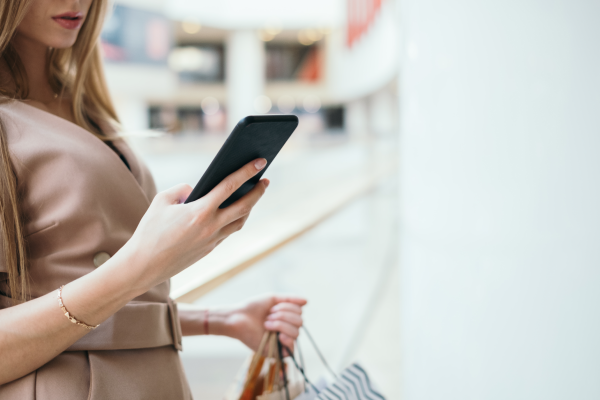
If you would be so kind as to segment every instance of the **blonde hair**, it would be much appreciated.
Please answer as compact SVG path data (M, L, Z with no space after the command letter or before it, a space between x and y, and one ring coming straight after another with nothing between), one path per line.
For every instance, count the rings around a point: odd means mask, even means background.
M98 124L116 122L118 119L105 82L100 51L99 38L107 6L107 0L93 0L83 25L73 46L66 49L49 49L48 60L49 83L55 93L68 93L76 123L83 128L100 137L104 136ZM10 294L14 301L26 301L28 296L27 261L27 250L23 227L23 217L19 211L19 194L17 188L17 180L11 160L6 132L0 120L0 245L4 254L4 263L7 269ZM9 87L0 87L0 101L19 100L27 99L29 92L29 85L25 68L11 42L19 25L25 16L31 2L30 0L1 0L0 5L0 60L7 71L11 80Z

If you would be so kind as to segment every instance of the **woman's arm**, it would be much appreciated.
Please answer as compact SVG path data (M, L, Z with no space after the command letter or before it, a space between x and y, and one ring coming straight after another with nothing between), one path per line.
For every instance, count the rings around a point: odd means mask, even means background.
M30 373L55 357L90 331L70 322L59 308L56 290L46 295L19 305L0 310L0 352L2 360L0 364L0 384L6 383ZM97 325L116 312L130 300L145 292L147 288L140 284L135 284L134 274L130 273L126 267L134 262L129 254L120 251L101 267L65 286L62 293L63 302L67 310L79 320L91 325Z
M206 309L183 309L179 311L179 315L183 336L210 334L228 336L240 340L253 350L257 349L265 330L280 332L280 341L292 350L299 333L299 329L302 325L302 308L307 302L304 298L290 296L266 295L251 299L241 304L229 307L221 307Z
M252 208L263 194L268 184L264 180L245 196L226 209L218 209L219 205L239 187L264 167L267 160L260 159L248 164L228 177L203 198L188 204L182 204L192 190L188 185L182 185L160 193L156 196L132 237L111 259L92 272L64 286L62 296L64 305L75 318L90 325L100 324L131 300L179 272L203 257L228 236L242 227ZM59 308L56 291L39 298L16 306L0 310L0 385L15 380L37 369L65 350L89 331L85 328L71 323Z

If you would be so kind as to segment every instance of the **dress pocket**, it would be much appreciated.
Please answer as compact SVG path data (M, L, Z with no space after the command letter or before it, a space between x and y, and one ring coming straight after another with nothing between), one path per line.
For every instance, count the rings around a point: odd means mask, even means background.
M66 352L62 353L37 370L36 387L36 400L81 400L89 397L90 387L90 366L87 352L83 351L77 352Z

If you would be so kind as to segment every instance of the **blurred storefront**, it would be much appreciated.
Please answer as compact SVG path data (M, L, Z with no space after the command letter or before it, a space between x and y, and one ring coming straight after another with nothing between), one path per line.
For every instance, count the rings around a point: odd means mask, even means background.
M222 15L233 5L211 6L204 13L198 2L160 2L117 1L102 35L109 85L117 101L125 130L138 132L150 129L177 134L226 134L241 117L249 114L294 113L301 118L300 131L306 135L326 133L365 135L365 127L377 130L393 130L396 125L395 88L394 81L397 69L397 55L393 50L397 35L390 30L391 2L380 3L372 10L370 20L361 24L340 18L346 5L339 2L328 2L330 11L320 16L305 13L310 5L303 6L301 15L294 15L294 10L278 9L268 15L258 14L237 23ZM349 10L356 9L356 2L349 2ZM375 93L376 99L368 98Z

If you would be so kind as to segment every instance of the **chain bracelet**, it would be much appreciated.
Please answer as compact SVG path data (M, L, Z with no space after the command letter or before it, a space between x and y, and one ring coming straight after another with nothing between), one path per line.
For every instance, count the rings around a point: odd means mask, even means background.
M75 324L90 330L96 329L99 325L92 326L85 323L76 319L75 317L70 314L63 303L62 296L62 291L64 287L64 285L58 289L58 294L57 299L58 297L59 306L69 321Z

